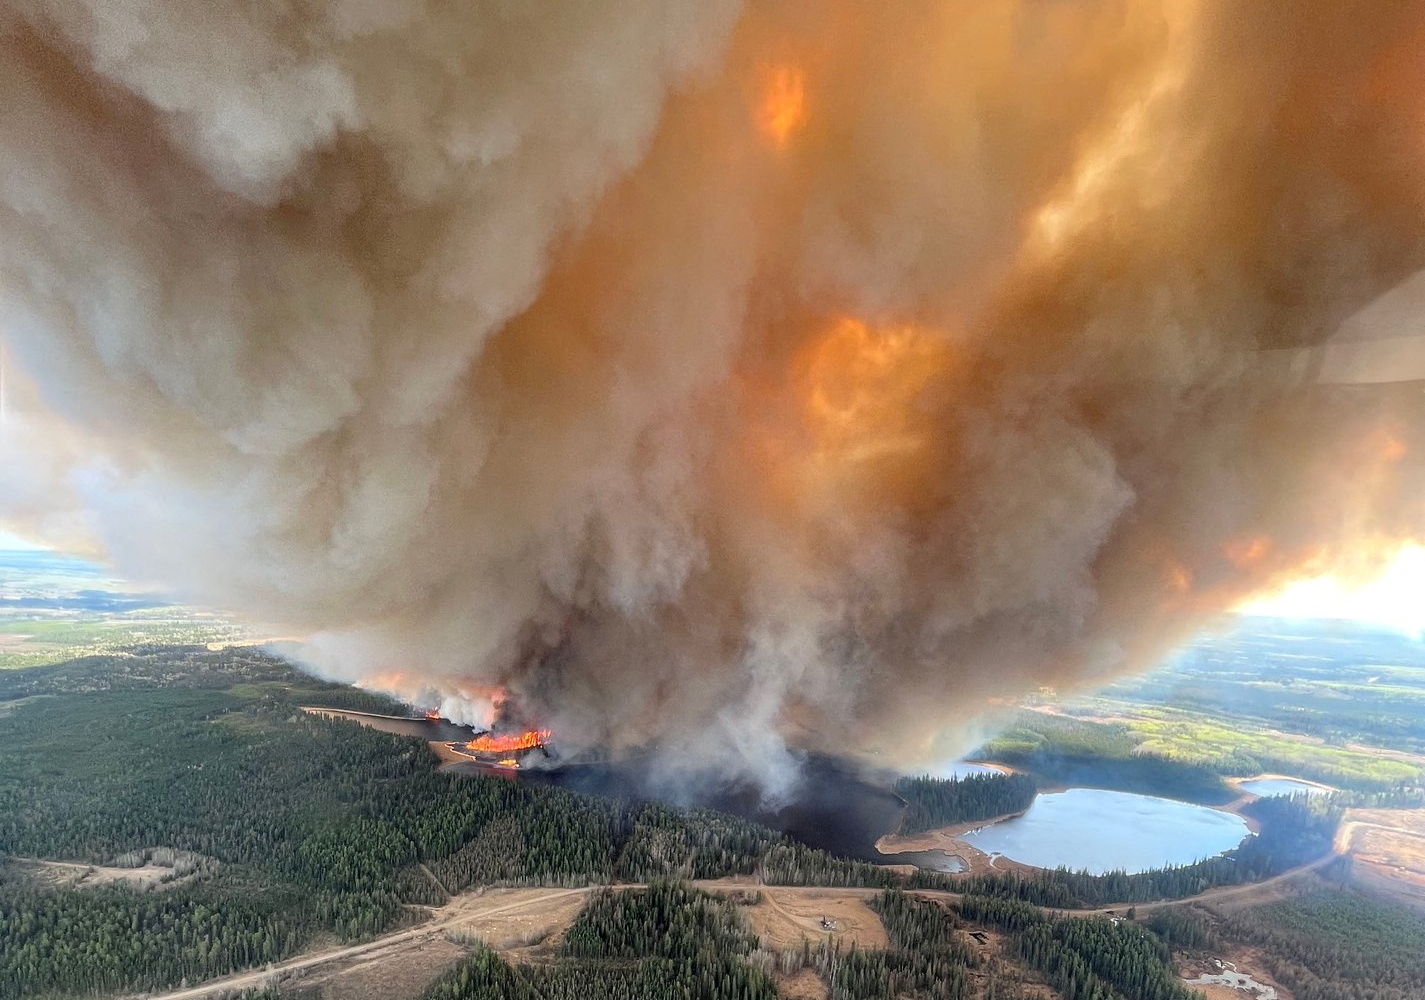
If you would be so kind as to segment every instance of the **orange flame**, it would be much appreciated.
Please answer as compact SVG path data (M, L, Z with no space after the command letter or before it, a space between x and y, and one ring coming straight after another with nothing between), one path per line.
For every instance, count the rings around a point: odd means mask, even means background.
M530 730L520 734L498 735L491 733L486 733L467 743L467 749L473 752L507 754L537 748L547 743L552 734L550 730Z
M790 140L791 136L805 124L806 116L804 75L799 68L792 66L779 66L772 69L767 75L760 106L756 116L757 128L778 148L784 148Z

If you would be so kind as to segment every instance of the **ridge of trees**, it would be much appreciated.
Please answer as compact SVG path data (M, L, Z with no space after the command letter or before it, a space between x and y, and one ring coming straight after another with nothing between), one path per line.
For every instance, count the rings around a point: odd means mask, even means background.
M1022 900L969 895L957 905L964 917L1009 933L1013 955L1042 972L1066 1000L1201 1000L1201 994L1186 987L1173 970L1170 951L1164 942L1153 933L1129 921L1051 915Z
M903 777L896 782L895 791L907 804L898 832L911 835L942 827L985 820L1026 810L1037 796L1037 783L1029 775L1020 773L1006 774L995 772L962 777L938 778L929 776Z
M1425 919L1418 911L1350 890L1326 888L1299 897L1246 910L1230 917L1217 932L1231 939L1250 943L1260 948L1267 971L1298 1000L1414 1000L1425 995Z

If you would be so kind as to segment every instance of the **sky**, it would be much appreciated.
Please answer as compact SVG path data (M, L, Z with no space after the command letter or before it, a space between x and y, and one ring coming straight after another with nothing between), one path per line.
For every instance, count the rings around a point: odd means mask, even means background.
M1353 586L1327 576L1294 581L1279 592L1252 599L1238 608L1242 613L1293 618L1344 618L1384 626L1418 636L1425 632L1425 547L1410 544L1402 549L1379 577Z
M40 550L45 547L38 545L12 533L0 529L0 551L29 551Z

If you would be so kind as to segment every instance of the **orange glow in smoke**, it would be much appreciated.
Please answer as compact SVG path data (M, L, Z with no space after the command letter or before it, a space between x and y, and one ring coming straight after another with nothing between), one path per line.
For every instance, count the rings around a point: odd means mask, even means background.
M855 462L877 457L914 452L924 445L923 421L917 419L916 399L932 379L949 365L949 353L943 342L912 327L874 329L858 319L845 318L803 352L795 363L796 379L803 410L803 419L814 438L813 458L819 461Z
M802 71L797 67L784 65L773 68L767 73L760 104L756 116L757 128L778 148L783 148L789 143L791 136L805 124L806 118L805 83Z
M530 730L519 734L498 735L491 733L486 733L467 743L467 749L473 752L508 754L524 750L534 749L547 743L552 734L550 730Z
M1223 546L1223 554L1234 567L1245 570L1257 565L1272 551L1272 543L1269 538L1258 536L1231 540Z
M925 453L937 441L934 384L955 374L959 357L939 332L910 325L873 325L856 318L836 318L791 355L778 372L750 374L745 385L749 415L744 458L759 470L758 483L773 496L773 508L794 519L811 504L844 508L861 502L882 504L917 495L916 477L925 466Z

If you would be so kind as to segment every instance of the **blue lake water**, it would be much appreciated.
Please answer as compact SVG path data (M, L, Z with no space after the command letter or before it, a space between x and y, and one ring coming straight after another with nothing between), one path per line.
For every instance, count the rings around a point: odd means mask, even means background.
M1042 794L1022 816L983 827L960 839L988 854L999 854L1020 863L1047 868L1065 867L1100 874L1120 869L1132 873L1170 865L1186 864L1236 848L1250 832L1241 816L1168 799L1099 789L1075 788L1062 792Z
M1270 778L1242 782L1239 787L1243 790L1259 796L1275 796L1302 793L1313 795L1328 793L1330 789L1289 778Z

